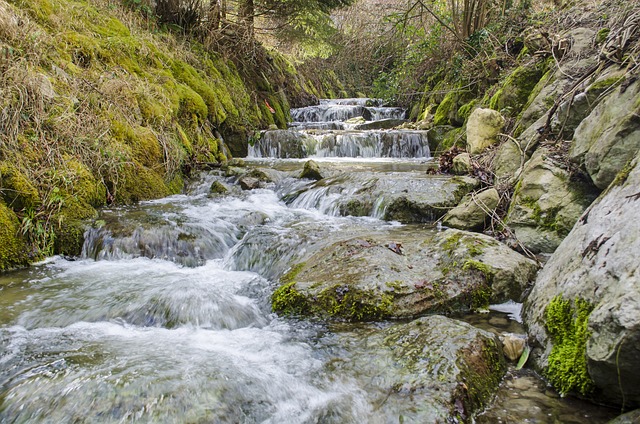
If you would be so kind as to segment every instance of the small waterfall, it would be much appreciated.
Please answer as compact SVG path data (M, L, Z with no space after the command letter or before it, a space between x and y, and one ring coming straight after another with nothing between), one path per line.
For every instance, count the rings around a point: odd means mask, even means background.
M254 145L249 147L249 157L262 158L329 158L334 157L349 158L430 158L430 153L427 132L391 129L405 122L406 110L398 107L384 107L380 99L353 99L321 100L319 105L293 109L291 111L292 122L289 130L264 131L259 139Z

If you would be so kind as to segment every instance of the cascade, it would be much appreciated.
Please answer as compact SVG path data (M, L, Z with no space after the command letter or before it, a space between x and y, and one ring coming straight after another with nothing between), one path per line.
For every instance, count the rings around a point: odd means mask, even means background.
M249 147L249 157L262 158L323 158L340 157L363 158L430 158L428 132L392 129L405 122L406 109L382 106L382 101L377 99L322 99L320 104L291 110L292 121L289 130L274 130L264 131L254 145Z

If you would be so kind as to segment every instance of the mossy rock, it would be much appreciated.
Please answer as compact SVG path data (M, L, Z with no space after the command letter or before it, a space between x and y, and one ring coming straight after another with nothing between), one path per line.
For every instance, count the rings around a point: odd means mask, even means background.
M456 89L451 91L447 94L439 105L435 112L433 124L436 125L450 125L459 126L463 125L465 118L459 114L459 109L473 99L473 94L467 90L460 90Z
M489 103L489 108L499 111L504 114L513 117L517 116L527 103L531 93L538 82L544 74L543 67L539 65L533 66L521 66L515 69L507 78L502 86L491 99Z
M3 271L28 265L29 259L27 255L28 249L26 244L20 236L20 223L15 213L2 202L0 202L0 271Z
M438 233L409 234L403 230L392 230L383 234L368 234L335 243L323 248L302 262L296 264L280 278L281 286L272 295L272 308L279 313L354 321L362 321L413 317L429 313L459 312L487 308L488 302L519 298L524 287L531 281L537 269L535 264L488 237L454 230Z
M5 203L15 211L21 211L27 209L36 209L40 203L40 197L38 191L31 181L13 164L4 161L0 163L0 192Z

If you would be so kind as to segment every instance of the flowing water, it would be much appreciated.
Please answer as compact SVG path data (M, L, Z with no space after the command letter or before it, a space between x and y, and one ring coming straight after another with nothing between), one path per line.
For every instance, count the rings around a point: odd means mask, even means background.
M236 178L214 173L204 174L183 194L124 208L105 210L86 235L83 257L71 261L57 256L28 269L0 275L0 423L120 423L124 422L221 423L381 423L411 421L412 397L383 407L389 395L386 367L378 363L379 348L368 340L391 323L347 324L283 318L271 313L269 300L279 277L296 258L334 238L399 227L398 223L384 222L374 216L346 217L316 203L284 201L310 184L285 173L302 167L299 160L254 160L254 166L271 163L283 170L282 179L263 188L246 192L237 189L224 196L211 196L208 189L215 180L231 186ZM478 417L479 422L604 422L612 415L605 410L556 398L535 375L512 373L497 397L495 406ZM338 159L328 166L405 173L424 172L424 160L379 159L374 161ZM494 331L523 332L515 311L462 317L470 323ZM424 226L405 226L406 231L438 231ZM381 107L360 99L355 106L359 107Z

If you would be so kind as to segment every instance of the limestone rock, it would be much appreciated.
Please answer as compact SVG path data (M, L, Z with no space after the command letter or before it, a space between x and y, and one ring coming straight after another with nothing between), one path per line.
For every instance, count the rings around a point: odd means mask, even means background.
M595 198L595 194L590 194L588 185L582 183L569 181L568 173L553 162L550 151L542 148L536 151L531 159L525 166L516 188L511 206L505 221L508 226L513 229L518 240L533 252L541 252L550 253L554 251L563 239L569 232L582 213Z
M470 154L477 154L482 152L488 147L497 142L497 136L501 131L505 122L501 114L495 110L480 108L474 110L469 117L466 130L467 140L467 149Z
M327 245L291 267L290 271L280 278L282 285L273 295L272 304L275 311L282 313L308 315L360 321L379 319L416 317L424 314L486 308L490 302L497 303L510 299L518 300L524 289L535 276L538 265L486 235L453 230L423 234L397 227L377 234L369 233Z
M472 171L471 158L469 153L462 153L453 158L452 170L454 174L459 175L463 175L468 174Z
M517 361L523 353L526 343L526 341L524 337L512 334L504 334L501 338L504 353L507 358L511 361Z
M310 161L305 162L303 169L299 177L314 180L320 180L324 178L321 173L320 167L318 163L312 160L308 160Z
M445 216L443 220L443 224L449 227L465 230L474 231L478 231L483 229L487 221L490 212L494 211L498 205L500 199L499 194L495 188L491 188L483 191L473 196L468 195L464 197L462 203L449 211Z
M307 157L307 143L315 144L315 141L308 136L294 130L276 130L272 131L263 131L260 138L254 145L249 147L249 152L252 156L259 157L296 158L303 158Z
M581 370L593 383L598 400L622 403L629 408L640 406L640 359L637 348L640 340L640 263L637 258L640 247L640 221L638 217L640 177L640 168L637 158L628 176L622 176L584 214L544 267L524 305L523 317L531 336L541 348L534 352L538 365L549 373L550 356L554 354L553 348L557 343L555 364L570 368L572 364L556 360L561 349L580 347L573 357L587 359ZM576 343L566 346L564 339L560 342L549 334L547 309L555 299L556 306L560 298L575 310L577 305L592 311L587 315L584 345ZM552 376L569 391L577 389L560 372ZM554 327L554 332L565 331L571 320L570 315L563 325Z
M634 82L628 86L623 84L604 100L596 106L588 118L583 120L576 130L570 152L571 159L585 168L598 188L604 189L614 180L616 176L635 156L640 149L640 88L640 82Z
M260 180L257 178L246 176L239 178L238 182L242 190L252 190L260 187Z

